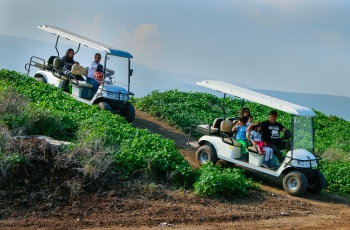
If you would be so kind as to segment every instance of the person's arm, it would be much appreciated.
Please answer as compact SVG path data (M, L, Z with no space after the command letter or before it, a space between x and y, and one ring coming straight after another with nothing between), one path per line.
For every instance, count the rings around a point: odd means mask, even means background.
M238 123L232 128L232 132L238 131L237 130Z
M283 125L284 124L279 123L280 126L280 130L284 133L286 129Z

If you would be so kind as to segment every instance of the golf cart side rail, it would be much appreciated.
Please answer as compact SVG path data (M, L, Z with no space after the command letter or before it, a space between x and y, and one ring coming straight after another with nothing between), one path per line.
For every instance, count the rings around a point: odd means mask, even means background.
M133 57L130 53L112 47L93 40L82 36L71 32L60 28L58 27L46 25L41 25L43 26L38 26L38 28L49 32L54 34L76 42L80 44L82 44L100 51L104 51L111 55L127 58L133 58Z
M222 81L216 80L205 80L201 82L197 82L197 86L198 85L218 91L225 93L254 102L288 113L294 115L299 116L312 117L316 116L315 112L305 107L298 105L285 101L266 95L259 93L240 87Z

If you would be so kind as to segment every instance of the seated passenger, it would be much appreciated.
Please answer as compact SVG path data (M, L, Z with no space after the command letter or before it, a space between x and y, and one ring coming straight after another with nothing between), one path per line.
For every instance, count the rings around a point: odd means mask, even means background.
M280 131L285 132L286 128L280 123L276 121L278 115L276 110L272 110L269 114L269 120L267 120L261 123L263 137L269 147L273 149L273 152L278 159L280 163L284 160L284 158L281 153L280 150L282 149L286 149L290 148L289 143L287 142L282 141L280 137Z
M236 137L237 143L238 141L241 145L242 158L245 162L246 161L248 160L247 151L247 145L246 141L247 141L246 137L246 133L247 127L246 125L247 119L248 118L243 116L238 119L238 123L233 127L232 131L235 132L237 131Z
M99 64L94 74L94 79L99 82L100 86L103 82L103 66Z
M94 61L91 64L88 71L87 80L88 83L93 85L93 88L96 93L100 84L99 83L99 82L94 79L94 75L98 67L101 60L101 55L100 53L96 53L94 57Z
M263 164L264 167L266 168L270 168L271 166L271 160L273 157L273 149L267 146L266 141L265 143L262 139L261 129L261 125L258 121L257 123L253 124L251 128L252 130L250 134L250 139L252 142L254 146L258 151L259 153L264 154L265 154L265 158Z
M249 115L248 118L247 124L246 124L248 127L252 125L253 123L253 116L251 115Z
M247 120L247 124L245 125L249 128L247 129L250 130L250 125L252 124L251 122L253 121L249 121L249 117L251 116L252 118L250 111L251 110L247 107L243 107L240 111L239 117L245 117Z
M63 66L62 72L65 76L69 76L70 72L71 74L71 69L73 65L79 65L79 62L74 61L74 50L71 48L70 48L66 51L66 55L61 58L61 62ZM78 80L84 79L80 76L81 78L76 80Z

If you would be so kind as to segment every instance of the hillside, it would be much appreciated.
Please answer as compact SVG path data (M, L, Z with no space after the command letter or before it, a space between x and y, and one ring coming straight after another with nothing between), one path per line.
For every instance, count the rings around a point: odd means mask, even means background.
M182 91L188 91L215 93L218 96L222 96L222 94L206 90L196 85L196 82L208 79L212 79L223 80L218 76L207 76L193 75L182 73L173 73L164 71L137 63L137 59L131 63L134 73L131 79L131 91L138 97L146 96L154 90L164 91L174 89L178 89ZM0 58L0 69L4 68L24 73L25 71L24 67L32 55L37 56L45 59L52 55L57 55L53 42L48 42L7 35L0 34L0 53L9 54ZM343 106L350 104L350 97L334 96L330 95L299 93L260 90L255 86L243 86L247 88L251 87L260 92L298 104L320 111L326 115L334 115L350 121L350 110L348 106ZM83 65L89 65L95 52L94 50L83 47L76 55L76 59L80 61ZM71 47L77 49L77 44L64 40L64 44L59 45L60 53ZM241 85L235 81L235 75L229 83ZM31 74L34 75L35 67Z
M0 181L0 209L1 229L33 229L44 228L57 229L88 228L103 229L107 228L120 229L158 229L162 227L170 227L180 229L235 229L250 229L254 227L267 227L271 229L289 228L296 227L300 229L327 229L331 227L345 229L350 221L349 198L338 195L333 195L326 191L317 195L307 194L302 198L288 196L281 188L280 184L255 174L247 173L243 174L241 170L224 165L212 169L221 170L222 174L218 174L212 179L235 183L234 179L244 182L238 190L226 190L217 197L207 198L196 191L195 181L200 181L201 175L208 179L207 171L193 170L198 167L193 159L195 150L185 145L186 135L158 118L137 110L136 117L133 127L125 122L122 117L81 103L49 85L40 83L15 72L0 70L0 98L2 106L0 110L0 164L1 168ZM52 149L45 141L32 136L25 138L12 138L13 134L43 134L71 142L67 149ZM263 182L260 189L252 181L250 177ZM231 181L224 181L226 173L232 174ZM212 97L205 94L198 94L198 96ZM204 185L211 187L211 183Z
M67 203L61 203L58 207L53 207L50 201L20 205L6 201L2 201L7 208L0 212L1 224L0 229L45 229L47 225L52 229L94 229L98 230L109 229L157 229L169 227L173 229L190 229L194 230L207 229L241 229L246 230L254 228L271 229L328 229L333 228L346 229L350 223L350 199L341 196L324 193L316 196L307 196L303 198L290 197L283 191L265 179L266 185L262 185L262 191L256 191L248 197L236 197L231 200L201 198L194 195L189 191L174 190L159 184L145 186L135 182L127 182L121 183L112 191L91 195L84 194L78 199L74 199ZM138 110L134 126L141 128L146 128L153 132L174 140L177 147L190 158L194 153L183 144L186 139L184 134L154 117Z

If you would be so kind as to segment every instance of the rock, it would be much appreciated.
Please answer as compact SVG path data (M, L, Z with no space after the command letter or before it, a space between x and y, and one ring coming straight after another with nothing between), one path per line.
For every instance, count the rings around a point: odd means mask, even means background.
M290 214L291 213L283 212L279 214L282 216L290 216Z
M163 222L159 224L162 226L169 226L169 227L174 225L172 224L170 224L166 222Z

